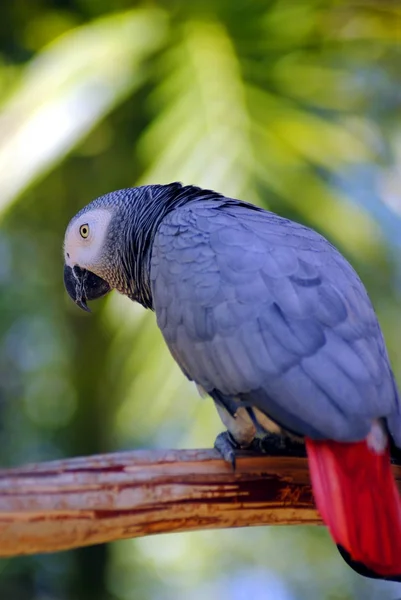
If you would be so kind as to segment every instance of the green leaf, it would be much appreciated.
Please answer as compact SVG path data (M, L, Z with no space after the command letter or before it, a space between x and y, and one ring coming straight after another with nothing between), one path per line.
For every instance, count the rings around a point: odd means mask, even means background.
M114 14L72 30L57 39L40 53L23 69L19 86L3 108L0 120L0 176L1 180L0 215L15 197L35 179L41 176L65 156L68 151L119 102L141 84L146 76L144 61L161 46L166 34L165 14L155 8Z

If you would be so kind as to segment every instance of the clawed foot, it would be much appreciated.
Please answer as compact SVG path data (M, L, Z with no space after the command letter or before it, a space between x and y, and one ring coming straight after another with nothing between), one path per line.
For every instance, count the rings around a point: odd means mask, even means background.
M220 454L224 460L232 466L233 470L235 470L236 462L236 454L240 447L238 443L234 439L228 431L224 431L218 435L214 443L214 447Z
M289 437L274 433L268 433L262 438L254 441L259 445L259 453L266 454L272 456L306 457L306 451L304 443L300 440L300 442Z
M219 434L216 439L214 445L215 449L219 452L224 460L231 465L234 471L236 464L236 456L240 450L252 454L258 455L304 457L306 456L305 446L302 442L293 440L288 437L273 433L268 433L262 438L255 438L249 446L243 448L239 445L228 431L226 431Z

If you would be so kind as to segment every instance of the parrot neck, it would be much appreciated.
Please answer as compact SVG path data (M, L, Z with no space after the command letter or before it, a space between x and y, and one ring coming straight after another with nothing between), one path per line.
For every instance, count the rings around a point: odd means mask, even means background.
M138 195L134 204L127 206L127 214L123 218L123 224L129 223L129 227L124 227L121 233L126 238L124 246L128 250L120 257L122 266L122 286L117 288L132 300L140 303L146 308L153 309L153 302L150 283L150 267L153 242L158 228L163 219L173 210L194 200L214 200L221 198L220 194L209 190L205 190L192 186L183 186L179 183L174 183L167 185L153 185L137 188Z

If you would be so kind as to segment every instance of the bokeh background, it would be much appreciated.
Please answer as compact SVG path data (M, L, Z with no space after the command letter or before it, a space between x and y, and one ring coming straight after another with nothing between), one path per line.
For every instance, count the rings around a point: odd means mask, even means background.
M196 184L251 201L316 228L336 244L358 270L371 295L385 333L395 372L401 384L401 110L401 2L388 0L299 0L14 0L0 5L0 459L2 466L139 447L209 447L221 427L211 402L199 398L192 385L185 381L164 346L152 315L116 294L94 305L91 318L77 309L65 295L62 279L62 243L65 226L76 211L94 197L115 189L143 183L182 182ZM268 527L262 528L157 536L61 553L0 561L0 599L7 600L199 600L203 598L239 600L305 600L392 599L401 597L401 585L376 582L359 577L344 564L323 528Z

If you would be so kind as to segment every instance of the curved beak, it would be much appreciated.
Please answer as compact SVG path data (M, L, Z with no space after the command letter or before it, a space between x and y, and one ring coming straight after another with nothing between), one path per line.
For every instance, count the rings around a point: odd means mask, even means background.
M65 287L69 295L76 304L85 311L90 312L86 302L92 300L99 298L107 294L111 289L107 282L93 273L77 266L71 267L65 264L64 269L64 281Z

